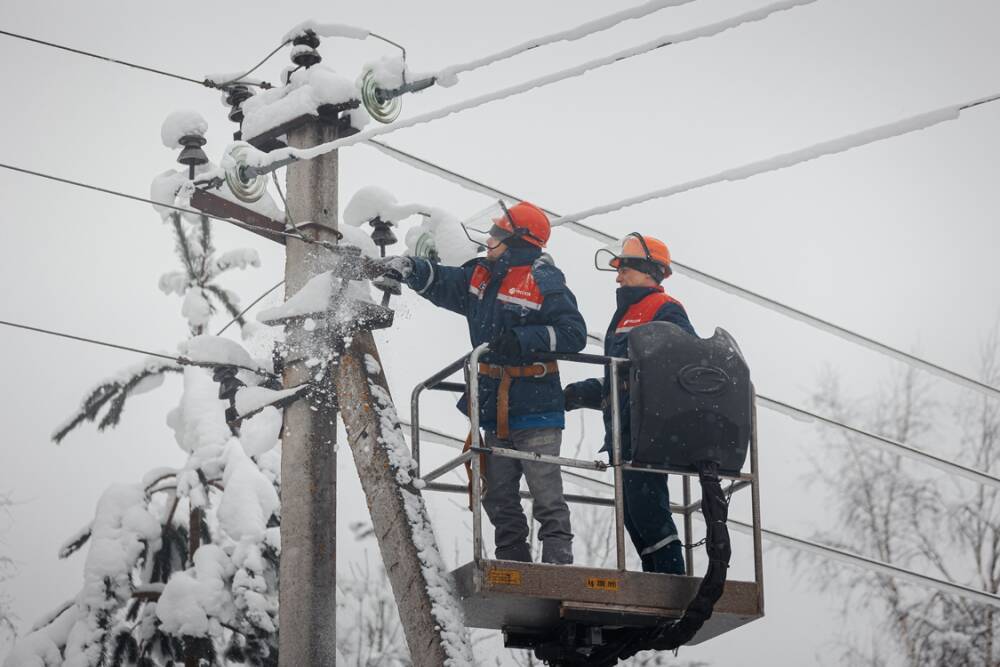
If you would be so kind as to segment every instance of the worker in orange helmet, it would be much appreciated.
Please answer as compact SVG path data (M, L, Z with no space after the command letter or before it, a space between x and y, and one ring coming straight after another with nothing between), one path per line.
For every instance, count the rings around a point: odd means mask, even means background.
M473 259L460 266L445 266L416 256L389 257L382 260L385 269L399 276L407 285L433 304L465 316L472 345L490 344L479 365L479 419L488 448L506 448L528 453L558 456L564 425L563 392L557 362L540 358L538 353L580 351L586 344L586 325L562 273L543 251L551 232L548 217L541 209L525 201L508 208L502 201L465 222L466 230L482 234L471 241L485 251L485 256ZM563 494L561 472L556 464L491 456L486 467L483 506L495 528L496 556L500 560L530 561L529 528L520 500L520 481L523 475L532 494L534 519L538 521L543 563L568 564L573 562L570 513ZM468 411L468 395L459 400L459 410Z
M628 359L628 334L635 328L654 321L672 322L692 335L696 334L681 303L665 293L661 283L672 274L669 249L662 240L632 232L615 245L597 250L595 264L599 270L608 270L617 272L617 307L604 338L604 355ZM625 526L640 556L644 571L672 574L685 574L684 561L681 541L671 514L666 475L628 470L623 475ZM604 409L605 439L602 450L610 453L612 436L609 373L606 368L603 379L590 379L568 385L564 391L566 410L581 408ZM623 379L620 390L622 460L631 460L628 389Z

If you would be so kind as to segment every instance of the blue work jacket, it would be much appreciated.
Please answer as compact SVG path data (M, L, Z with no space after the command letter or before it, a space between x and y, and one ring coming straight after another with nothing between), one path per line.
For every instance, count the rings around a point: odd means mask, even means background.
M538 360L537 352L579 352L586 344L586 326L573 294L566 285L563 273L537 248L512 248L493 263L479 257L459 267L444 266L414 257L414 270L406 281L410 288L436 305L465 316L471 342L474 347L494 340L507 331L514 331L520 344L521 354L508 359L488 351L480 360L485 363L513 366L528 365ZM564 402L559 374L538 377L514 379L509 391L509 426L511 430L550 427L564 428ZM495 430L498 379L480 375L480 424L486 430ZM460 410L467 412L467 394L457 403Z
M616 293L617 307L604 338L604 355L628 359L629 355L628 344L628 334L633 328L652 321L672 322L692 335L696 334L684 308L680 302L666 295L662 287L619 287ZM610 451L612 435L612 413L610 401L610 382L609 371L606 366L603 379L588 379L571 385L581 394L583 407L602 409L605 427L605 439L601 451ZM627 375L623 372L620 381L620 409L623 456L630 458L630 424L629 395L627 389Z

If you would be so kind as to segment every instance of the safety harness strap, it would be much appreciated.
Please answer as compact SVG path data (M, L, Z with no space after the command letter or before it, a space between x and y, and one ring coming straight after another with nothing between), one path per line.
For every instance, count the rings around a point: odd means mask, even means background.
M479 364L479 374L501 380L497 392L497 407L496 411L497 423L496 434L499 439L507 439L509 435L509 390L514 378L536 378L559 373L558 363L554 361L544 362L538 362L523 366L505 366L482 363Z

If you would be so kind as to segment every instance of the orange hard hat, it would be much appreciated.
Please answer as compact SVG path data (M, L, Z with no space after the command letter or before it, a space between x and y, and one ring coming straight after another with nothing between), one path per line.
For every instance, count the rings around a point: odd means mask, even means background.
M622 266L634 269L650 275L658 281L662 280L672 274L670 253L666 243L656 238L635 233L631 233L613 245L600 249L595 255L595 265L598 269L607 270L601 267L597 259L603 252L611 256L606 265L615 270Z
M493 221L494 225L490 233L493 236L508 238L517 237L542 249L550 238L551 228L548 217L539 207L527 202L521 202L505 210L506 215L502 215Z

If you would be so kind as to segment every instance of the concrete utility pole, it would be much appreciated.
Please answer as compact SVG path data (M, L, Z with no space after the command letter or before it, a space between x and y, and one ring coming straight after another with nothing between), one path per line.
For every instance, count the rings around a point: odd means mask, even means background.
M279 660L281 667L325 667L336 663L336 463L337 407L329 373L323 373L318 388L285 409L282 439L280 606ZM293 222L307 222L300 229L311 239L336 243L338 157L336 151L311 160L294 163L287 169L288 215ZM283 376L284 387L292 387L313 380L316 370L305 366L310 356L322 359L329 355L330 344L323 330L306 331L302 322L293 320L286 324L286 341L290 352ZM286 245L286 294L293 295L313 276L333 268L334 254L320 246L288 238ZM288 146L304 149L337 138L337 127L310 121L288 132Z
M367 275L357 249L334 252L331 248L286 236L286 295L294 295L312 278L329 270L335 290L327 312L316 312L312 318L291 315L269 323L285 325L287 353L283 378L285 388L311 383L311 391L285 409L282 449L279 667L328 667L336 664L336 454L337 412L339 403L387 573L393 589L413 663L418 667L461 667L472 664L471 646L457 597L438 552L420 491L412 484L412 463L391 400L371 329L391 325L391 310L371 303L352 303L337 286ZM338 243L338 152L331 152L317 158L290 163L287 174L287 217L304 235L327 245ZM335 140L341 131L351 131L340 113L358 105L349 103L320 105L316 113L292 119L247 140L261 150L270 150L285 143L294 148L308 148ZM275 223L240 206L202 192L195 205L244 221L265 236ZM294 39L293 63L306 69L321 62L318 37L308 32ZM232 118L243 119L235 95Z

